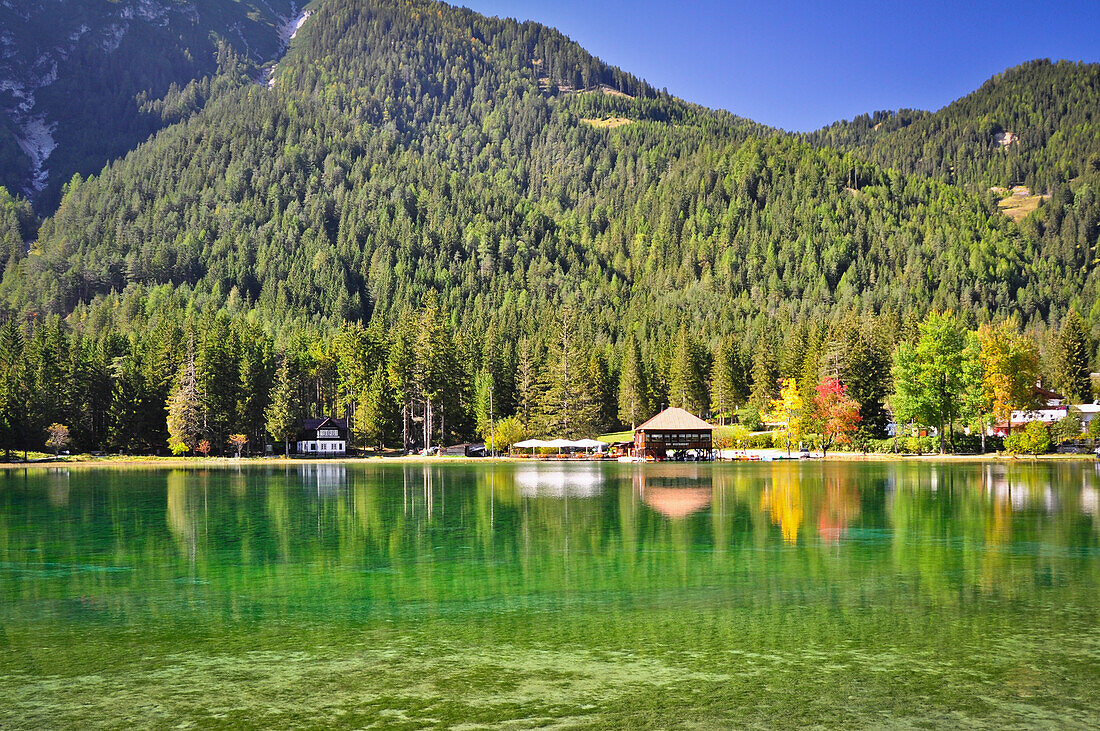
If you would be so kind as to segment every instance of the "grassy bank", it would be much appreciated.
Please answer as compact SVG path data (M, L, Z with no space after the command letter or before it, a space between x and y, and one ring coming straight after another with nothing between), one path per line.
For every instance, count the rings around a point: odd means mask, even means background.
M193 468L197 467L272 466L373 463L418 463L521 463L535 461L558 463L555 459L538 460L522 457L501 456L494 458L455 456L373 456L318 459L313 458L261 457L188 457L114 455L110 456L73 455L55 458L47 457L25 461L0 462L0 469L19 469L29 467L115 467L133 466ZM1089 454L1015 455L1004 453L970 454L900 454L829 452L826 461L992 461L1096 461L1096 456ZM748 454L763 457L786 457L785 450L748 450ZM814 461L822 461L820 454L814 453Z

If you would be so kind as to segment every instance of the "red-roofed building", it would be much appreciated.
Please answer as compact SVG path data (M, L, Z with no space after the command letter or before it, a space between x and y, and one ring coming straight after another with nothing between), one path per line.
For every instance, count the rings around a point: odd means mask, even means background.
M709 459L713 457L713 434L714 426L678 407L669 407L636 428L634 432L634 447L633 454L634 458L662 460L670 458L670 452L684 453L690 450L698 456Z

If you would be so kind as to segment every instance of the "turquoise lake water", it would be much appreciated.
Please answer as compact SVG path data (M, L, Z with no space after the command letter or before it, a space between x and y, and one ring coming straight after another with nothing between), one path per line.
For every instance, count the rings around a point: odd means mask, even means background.
M1100 712L1100 466L1084 462L943 463L914 461L687 465L553 464L340 464L202 469L37 469L0 471L0 728L176 727L592 727L869 726L1098 727Z

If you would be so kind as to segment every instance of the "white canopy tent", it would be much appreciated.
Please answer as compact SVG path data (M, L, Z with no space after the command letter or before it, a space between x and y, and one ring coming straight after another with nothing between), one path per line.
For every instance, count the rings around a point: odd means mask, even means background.
M534 449L550 446L548 442L538 439L527 439L514 444L513 447L522 448L530 448L532 451L532 456L534 456Z
M528 439L516 443L512 446L522 448L537 448L550 446L548 442L538 439Z
M593 439L569 440L560 438L551 440L529 439L517 442L512 446L524 449L530 448L533 456L535 448L549 448L556 449L560 452L563 448L572 448L589 449L605 447L606 443Z
M606 443L596 439L586 438L573 443L576 446L581 447L585 449L607 447Z

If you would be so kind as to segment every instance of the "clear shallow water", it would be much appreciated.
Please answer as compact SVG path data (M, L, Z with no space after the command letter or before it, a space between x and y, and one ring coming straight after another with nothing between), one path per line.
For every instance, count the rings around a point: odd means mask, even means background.
M676 465L336 465L210 469L42 469L0 471L0 727L176 726L351 727L678 727L826 725L1094 727L1100 724L1100 471L1094 463L876 463Z

